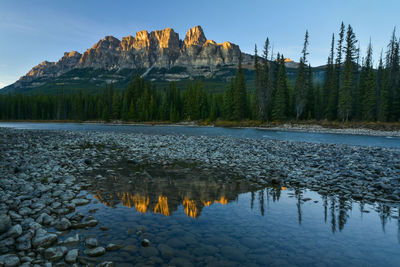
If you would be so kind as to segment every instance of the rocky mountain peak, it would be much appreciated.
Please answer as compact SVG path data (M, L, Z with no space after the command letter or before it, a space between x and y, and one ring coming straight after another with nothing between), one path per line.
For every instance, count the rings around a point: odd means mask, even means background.
M188 47L195 45L200 46L202 46L207 40L201 27L202 26L195 26L187 31L184 41L185 46Z
M95 44L92 48L97 50L99 49L103 50L112 49L116 49L119 45L120 47L120 40L112 36L107 36Z
M150 37L157 48L161 49L166 48L170 48L174 49L175 48L179 48L179 35L171 28L167 28L162 30L157 30L150 33Z
M120 40L112 36L107 36L100 40L82 54L76 51L67 52L56 62L50 62L46 61L32 68L30 72L14 84L9 86L9 90L17 88L33 87L51 82L69 71L76 69L97 69L99 74L101 70L110 71L141 69L151 70L153 68L171 69L173 67L180 67L186 69L185 74L172 74L168 79L176 79L201 76L206 77L212 77L218 68L229 67L236 67L241 52L238 46L229 42L217 43L212 40L207 40L201 26L197 26L188 30L184 40L180 40L178 34L171 28L149 32L145 30L137 32L135 37L128 35ZM249 66L253 63L250 55L243 54L243 66L247 62ZM105 80L100 73L97 77L89 78L101 86L100 80ZM89 77L81 77L77 74L73 81L83 80ZM82 70L83 76L88 72Z

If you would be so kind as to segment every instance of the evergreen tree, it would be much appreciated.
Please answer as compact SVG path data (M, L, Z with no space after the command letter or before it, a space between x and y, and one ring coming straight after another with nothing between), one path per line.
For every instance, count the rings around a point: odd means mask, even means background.
M348 24L346 39L345 55L344 70L343 74L342 83L340 87L339 94L338 112L339 118L343 121L347 121L351 119L353 103L353 93L355 85L354 80L354 76L355 60L357 51L355 47L356 42L355 35L351 26Z
M308 36L308 31L306 31L302 53L302 58L301 56L300 61L294 89L294 106L295 110L296 120L299 120L303 113L306 106L307 98L307 92L308 88L307 83L307 73L306 66L308 51L307 53L308 40L309 34Z
M235 120L241 120L246 118L247 116L247 99L246 86L243 72L242 67L242 58L241 53L239 57L238 70L235 79L233 98L233 116Z
M116 92L115 92L112 99L112 117L115 121L116 120L120 118L120 97L118 93Z
M254 65L255 75L255 86L257 98L257 102L258 106L257 111L259 118L263 120L266 118L266 100L265 89L263 85L263 73L261 69L261 67L258 61L258 59L257 46L255 45Z
M273 120L278 121L283 121L287 119L288 107L288 89L286 69L283 54L282 57L278 59L279 65L279 70L278 74L277 81L276 95L273 108L272 115Z

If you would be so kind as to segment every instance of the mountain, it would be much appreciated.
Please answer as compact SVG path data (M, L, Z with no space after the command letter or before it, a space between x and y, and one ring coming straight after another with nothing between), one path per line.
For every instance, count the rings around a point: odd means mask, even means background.
M137 74L144 76L154 81L179 81L197 78L226 81L234 75L234 70L237 66L240 54L242 54L243 66L250 69L253 62L253 56L241 52L239 46L230 42L218 43L207 39L200 25L188 30L183 40L179 39L179 35L171 28L149 32L145 31L137 32L135 37L131 36L124 37L120 40L112 36L106 36L82 54L76 51L67 52L56 62L45 61L34 67L17 81L1 90L2 93L16 92L54 91L61 88L66 89L93 89L102 87L107 83L112 82L118 86L123 86Z

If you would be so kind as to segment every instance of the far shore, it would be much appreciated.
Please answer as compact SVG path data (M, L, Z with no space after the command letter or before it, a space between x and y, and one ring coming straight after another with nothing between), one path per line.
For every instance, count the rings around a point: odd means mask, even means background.
M377 136L400 137L400 122L391 123L375 122L339 122L317 121L292 121L283 123L273 122L268 123L259 121L218 121L214 122L204 121L184 121L180 122L160 121L139 122L117 121L92 121L70 120L0 120L0 128L2 123L68 123L91 124L122 125L155 126L179 126L202 127L214 127L259 129L275 131L289 131L300 132L323 133L343 134L366 135Z

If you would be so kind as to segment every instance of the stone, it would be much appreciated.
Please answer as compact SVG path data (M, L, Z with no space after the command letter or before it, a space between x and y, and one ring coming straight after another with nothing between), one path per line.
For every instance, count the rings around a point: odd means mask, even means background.
M0 258L0 266L10 267L19 266L20 264L20 260L18 256L14 254L8 254L4 255L1 255Z
M63 258L65 254L66 254L68 250L67 248L63 246L58 246L60 247L54 247L48 248L44 251L44 255L45 259L46 259L53 262L57 261Z
M148 239L143 239L141 243L142 246L144 247L148 247L151 243Z
M71 222L66 218L62 218L62 219L56 222L54 226L54 228L58 230L59 231L64 231L70 228L71 226Z
M47 247L54 243L57 239L57 235L56 234L48 233L44 230L42 229L38 229L33 239L32 238L32 243L33 247L37 248L40 247Z
M106 252L105 248L103 247L95 247L97 248L87 249L83 252L88 256L93 257L95 257L100 256L105 254Z
M80 239L79 240L79 235L77 234L73 235L75 236L69 237L63 241L62 240L61 244L66 245L75 245L79 243Z
M21 235L22 233L22 228L20 224L18 224L13 226L8 230L7 235L9 237L15 238Z
M86 247L90 248L94 248L98 246L98 240L96 238L90 237L91 238L86 238L85 243Z
M114 263L111 261L106 261L101 263L97 265L95 266L97 267L114 267Z
M12 238L7 238L0 241L0 252L1 254L10 252L15 244L15 240Z
M90 201L90 200L83 198L76 198L78 199L73 199L71 202L77 206L80 206L88 204Z
M65 261L68 263L75 263L77 260L79 253L78 249L73 249L69 251L68 252L65 257Z
M92 163L91 159L87 158L85 160L84 158L84 163L87 165L91 165Z
M121 249L122 246L115 244L111 243L107 245L106 248L107 251L113 251Z
M9 216L5 214L1 214L0 217L0 234L6 232L10 229L12 225L10 216Z

